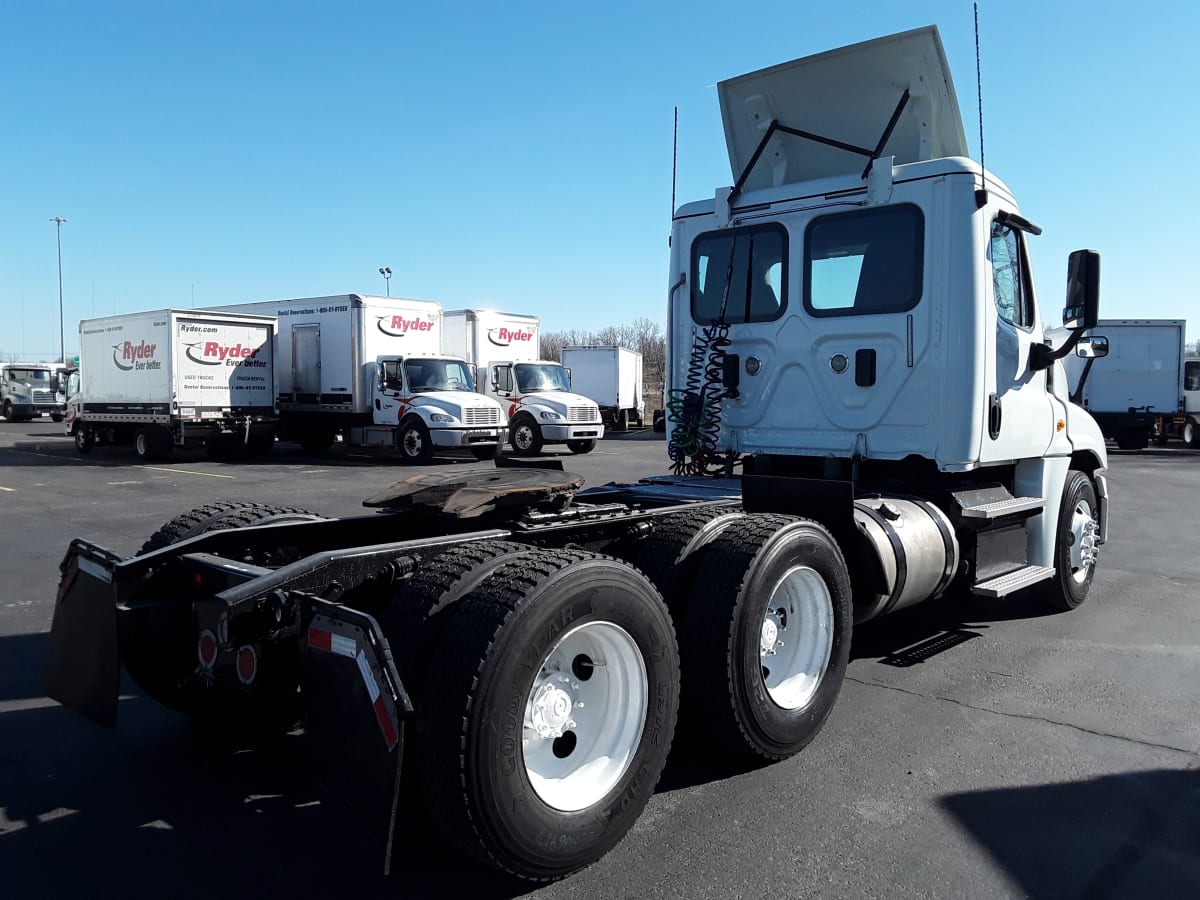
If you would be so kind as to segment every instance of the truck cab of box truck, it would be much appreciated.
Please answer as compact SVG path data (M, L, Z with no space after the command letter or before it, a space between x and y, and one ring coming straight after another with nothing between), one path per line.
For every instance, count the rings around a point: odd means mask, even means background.
M51 365L45 364L26 364L16 363L0 366L0 412L8 422L22 421L53 412L55 407Z
M445 312L445 349L464 357L478 368L478 390L498 400L508 417L508 441L518 454L537 454L545 444L564 444L575 454L590 452L605 433L599 409L592 400L572 391L569 374L559 362L540 359L540 322L537 316L522 316L490 310L466 309Z
M1097 318L1099 256L1088 250L1072 254L1063 328L1042 319L1026 247L1041 231L1023 215L1010 188L966 156L969 151L937 29L926 27L723 81L718 89L734 186L717 190L714 199L684 205L674 214L669 297L669 450L679 472L712 469L747 454L754 472L808 473L853 484L865 476L941 491L961 484L993 491L998 506L962 514L969 517L1029 506L1020 569L1035 579L1053 577L1056 525L1074 472L1083 472L1097 500L1079 504L1078 531L1093 551L1106 535L1106 444L1088 412L1071 402L1062 362Z
M394 445L407 462L428 462L436 448L465 448L481 461L495 458L503 442L503 419L496 416L495 402L477 394L473 367L460 357L433 353L418 353L405 356L379 356L375 362L375 396L373 404L373 428L364 430L361 444L381 446Z

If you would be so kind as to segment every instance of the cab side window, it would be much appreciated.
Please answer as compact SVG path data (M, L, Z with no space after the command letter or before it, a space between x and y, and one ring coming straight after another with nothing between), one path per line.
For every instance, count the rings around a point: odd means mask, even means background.
M1185 364L1185 390L1190 391L1195 391L1200 390L1200 361L1187 361Z
M998 314L1003 320L1022 328L1030 328L1033 324L1032 293L1029 286L1019 232L1009 226L997 221L993 222L989 253L992 264L994 299Z

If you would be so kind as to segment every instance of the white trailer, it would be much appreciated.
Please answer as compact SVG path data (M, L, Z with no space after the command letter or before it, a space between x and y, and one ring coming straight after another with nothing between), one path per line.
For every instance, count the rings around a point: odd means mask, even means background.
M56 410L54 386L54 365L45 363L12 363L0 365L0 412L7 422L17 422L41 416L54 414Z
M168 456L174 447L204 446L215 453L243 447L255 452L269 452L273 445L276 416L272 351L275 322L272 317L188 310L166 309L86 320L80 322L80 382L78 395L73 397L67 427L79 451L88 454L96 443L133 444L140 459L154 459Z
M478 369L477 385L479 390L498 400L505 409L509 422L508 439L514 450L521 454L537 454L544 444L564 444L575 454L590 452L605 432L598 406L590 399L572 391L566 371L560 363L540 359L540 320L535 316L516 315L491 310L465 309L446 312L444 316L444 350L461 356Z
M643 362L641 353L632 349L613 345L578 345L561 348L561 364L569 370L572 389L597 402L602 414L615 430L624 431L633 423L642 426L645 408L643 386Z
M443 313L440 304L430 301L350 294L250 303L220 308L277 316L276 366L283 437L296 441L312 453L327 449L339 435L350 446L395 449L406 462L428 462L435 449L468 449L478 460L494 458L504 439L506 420L498 402L475 393L473 373L462 358L442 354Z
M1092 333L1093 338L1107 338L1108 354L1104 359L1070 359L1069 368L1074 400L1088 410L1099 424L1106 437L1115 440L1119 449L1144 449L1154 436L1164 444L1170 435L1180 433L1186 423L1184 416L1184 370L1185 320L1108 319L1099 321Z

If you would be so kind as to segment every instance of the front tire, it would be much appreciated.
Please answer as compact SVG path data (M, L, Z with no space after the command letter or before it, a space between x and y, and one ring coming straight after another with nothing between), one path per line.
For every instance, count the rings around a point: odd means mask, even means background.
M1183 426L1182 433L1182 439L1185 444L1190 447L1200 447L1200 429L1195 421L1189 418Z
M567 441L568 450L573 453L579 455L590 453L596 446L596 439L582 439L578 440Z
M692 725L703 725L703 732L734 752L779 760L799 751L816 736L836 701L847 667L853 617L851 583L842 553L830 533L817 522L778 515L751 514L733 522L702 550L685 610L680 642L684 686L684 713Z
M429 430L421 419L411 418L402 423L398 437L398 448L402 459L405 463L422 465L427 464L432 460L434 450Z
M1086 600L1093 578L1099 550L1098 504L1093 483L1086 473L1070 469L1064 488L1063 500L1059 515L1055 552L1055 573L1047 585L1044 596L1047 604L1053 611L1069 611L1078 607Z
M15 422L14 416L12 410L12 406L11 402L6 400L3 406L3 416L7 422Z
M510 427L509 442L515 452L520 455L536 455L540 453L544 444L542 433L536 422L527 415L517 417Z
M678 704L678 660L671 621L659 595L645 578L621 561L581 551L537 550L504 563L459 602L435 650L417 711L417 753L429 808L443 833L467 852L490 865L530 880L558 879L600 858L629 830L648 801L666 762Z

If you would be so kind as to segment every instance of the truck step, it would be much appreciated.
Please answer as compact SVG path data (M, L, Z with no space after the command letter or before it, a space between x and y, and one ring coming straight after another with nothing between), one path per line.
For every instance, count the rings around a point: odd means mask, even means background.
M1056 573L1053 567L1029 565L1010 572L979 582L972 587L972 592L977 596L992 598L1001 598L1022 589L1050 578Z
M962 507L962 516L969 519L984 520L992 520L1003 516L1039 510L1045 507L1045 499L1037 497L1016 497L1003 500L988 502Z

